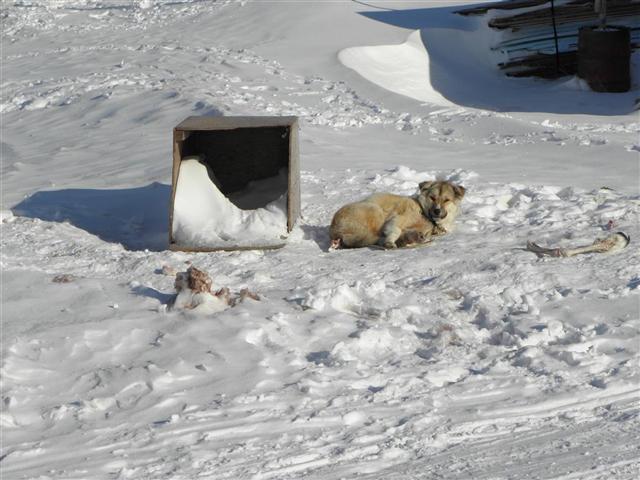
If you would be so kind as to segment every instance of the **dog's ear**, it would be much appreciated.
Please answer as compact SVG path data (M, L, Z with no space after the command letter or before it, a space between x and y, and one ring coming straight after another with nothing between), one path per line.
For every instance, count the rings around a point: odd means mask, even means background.
M419 184L419 190L421 191L432 186L435 182L433 181L425 181L420 183Z
M456 197L461 199L464 195L466 191L466 190L463 186L459 185L454 185L453 188L454 192Z

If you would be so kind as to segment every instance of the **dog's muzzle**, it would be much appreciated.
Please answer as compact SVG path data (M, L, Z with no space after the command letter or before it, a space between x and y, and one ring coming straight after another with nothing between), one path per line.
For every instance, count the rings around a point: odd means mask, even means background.
M447 214L447 211L443 209L439 208L432 208L430 212L430 216L432 221L442 220L442 219L446 218Z

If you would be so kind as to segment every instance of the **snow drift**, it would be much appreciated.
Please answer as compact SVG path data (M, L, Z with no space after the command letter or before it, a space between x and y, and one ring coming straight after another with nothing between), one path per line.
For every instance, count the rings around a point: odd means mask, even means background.
M192 248L212 248L255 247L281 245L287 233L286 194L262 208L251 210L242 210L221 192L211 178L206 166L200 162L198 158L184 158L180 164L179 172L174 201L173 220L172 230L174 242L181 247ZM277 177L253 183L243 195L253 196L257 193L272 190L271 186L275 184L279 191L282 184L286 184L286 170ZM240 204L248 203L237 193L235 202Z

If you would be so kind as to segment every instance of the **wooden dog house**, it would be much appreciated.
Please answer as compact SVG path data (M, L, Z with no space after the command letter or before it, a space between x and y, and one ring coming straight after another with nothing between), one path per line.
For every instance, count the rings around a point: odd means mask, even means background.
M220 248L201 248L177 244L173 234L174 206L181 162L186 157L199 156L216 179L219 190L242 210L251 210L264 207L269 199L262 198L258 195L254 201L240 205L233 200L233 193L251 188L250 183L274 177L285 169L287 173L286 185L282 185L282 194L286 194L286 229L289 233L300 215L300 185L298 131L298 118L293 117L248 116L246 117L188 117L174 128L173 137L173 161L171 202L169 212L169 245L171 250L193 251L235 250L253 248L269 249L283 246L283 240L270 244L249 247L230 244Z

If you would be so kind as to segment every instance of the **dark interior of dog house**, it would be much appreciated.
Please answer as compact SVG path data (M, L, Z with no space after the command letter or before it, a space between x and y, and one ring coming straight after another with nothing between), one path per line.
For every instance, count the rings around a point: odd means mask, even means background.
M279 126L278 127L244 128L229 130L194 131L185 140L182 147L182 158L199 154L210 171L215 177L211 179L219 185L220 190L240 208L249 210L262 207L287 192L287 177L278 174L284 169L289 169L289 144L290 126ZM244 190L251 182L271 178L276 182L280 181L280 188L268 189L273 198L266 198L262 195L244 195L239 199L234 197L234 193ZM243 204L236 204L239 200Z

